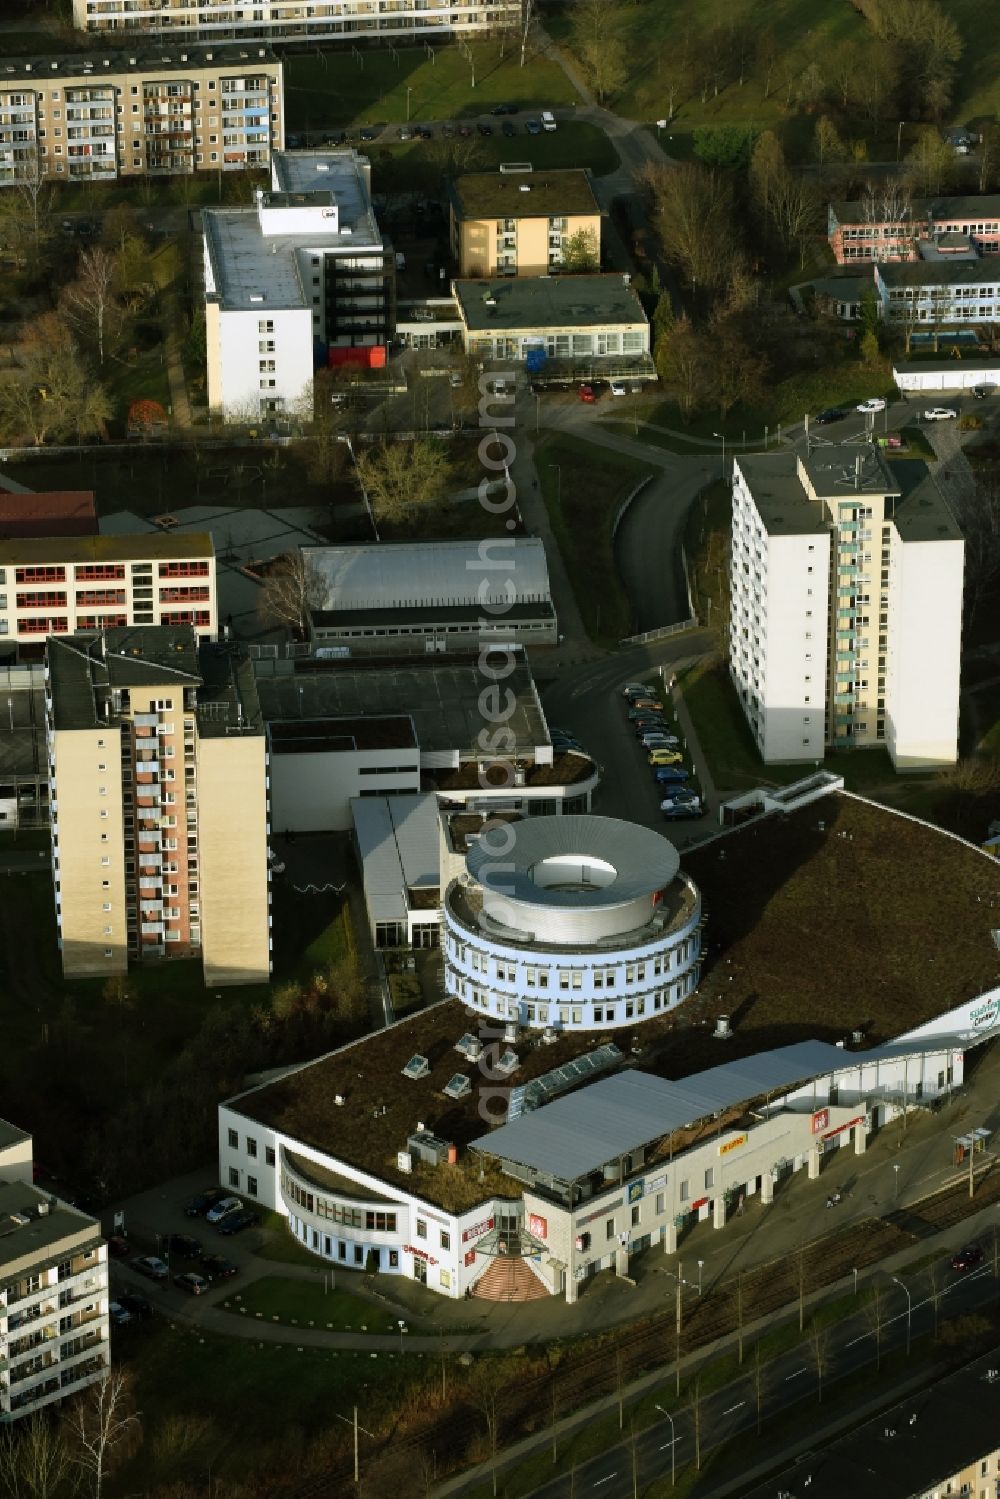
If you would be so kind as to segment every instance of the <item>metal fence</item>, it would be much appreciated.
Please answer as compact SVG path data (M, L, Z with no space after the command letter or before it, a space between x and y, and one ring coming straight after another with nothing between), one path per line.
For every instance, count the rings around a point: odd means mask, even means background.
M700 621L695 617L691 617L684 621L625 638L619 641L620 646L642 645L670 637L700 627Z

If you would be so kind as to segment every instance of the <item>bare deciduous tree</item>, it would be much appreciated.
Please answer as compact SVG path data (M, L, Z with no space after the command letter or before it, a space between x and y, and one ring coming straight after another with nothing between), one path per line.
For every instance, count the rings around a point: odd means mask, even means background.
M817 1382L817 1399L821 1404L823 1396L823 1381L828 1368L830 1355L828 1330L814 1320L811 1322L807 1338L807 1356L816 1374Z
M700 1386L700 1377L696 1376L689 1390L688 1407L691 1417L695 1449L695 1469L700 1471L701 1459L702 1416L703 1398Z
M498 1479L496 1463L498 1440L500 1394L504 1386L504 1374L502 1368L496 1360L483 1358L474 1367L468 1385L470 1395L486 1426L490 1452L492 1487L492 1492L495 1499L498 1491Z
M34 1414L16 1427L0 1428L0 1488L6 1499L51 1499L66 1486L73 1470L69 1451L48 1410Z
M865 1318L875 1343L876 1353L876 1369L880 1369L882 1336L889 1319L888 1297L884 1288L876 1284L871 1287L865 1310Z
M750 1365L750 1379L754 1391L756 1412L756 1433L760 1435L762 1423L762 1412L763 1398L767 1390L770 1377L770 1369L764 1358L761 1344L759 1340L755 1343Z
M133 1408L131 1383L127 1374L117 1371L107 1374L72 1405L67 1418L71 1457L88 1483L94 1499L101 1499L105 1480L117 1462L133 1452L141 1441L142 1433L139 1415Z
M264 579L259 602L259 612L267 621L284 625L296 632L304 634L308 627L308 619L311 611L322 606L326 597L326 581L314 564L301 549L297 548L278 559Z
M64 315L88 339L93 340L100 367L104 364L107 338L120 326L120 309L115 293L116 266L114 257L97 245L81 252L78 278L64 289L63 300Z
M451 464L442 444L429 440L418 440L411 442L390 442L356 451L357 476L377 519L397 522L404 519L409 511L426 508L436 501L446 500Z
M668 258L677 265L694 288L711 289L726 283L736 257L731 191L726 176L692 163L675 167L650 167L642 175L653 197L654 215L661 243Z

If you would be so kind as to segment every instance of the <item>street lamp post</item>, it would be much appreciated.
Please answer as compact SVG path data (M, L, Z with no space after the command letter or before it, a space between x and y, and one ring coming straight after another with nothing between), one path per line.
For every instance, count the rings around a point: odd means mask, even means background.
M675 1487L675 1453L676 1445L675 1426L674 1419L671 1413L658 1404L655 1404L655 1409L662 1415L669 1420L671 1428L671 1441L670 1445L671 1453L671 1486Z
M536 405L536 436L539 430L540 410L540 394L536 389L535 393Z
M561 464L551 464L548 466L557 472L557 508L561 509Z
M897 130L897 140L896 161L899 162L901 153L901 132L905 121L900 121Z
M403 1343L404 1335L407 1329L407 1325L404 1319L399 1319L398 1324L400 1335L400 1350L402 1355L404 1343Z
M894 1189L894 1201L898 1200L900 1163L893 1163L894 1175L894 1180L895 1184Z
M907 1356L909 1358L911 1342L911 1320L912 1304L911 1295L909 1290L899 1277L895 1276L889 1278L903 1289L907 1299L906 1349Z
M857 1296L858 1288L858 1269L853 1267L854 1287L854 1295Z
M702 1292L702 1274L704 1263L700 1258L697 1262L699 1274L698 1281L698 1295L701 1296Z
M725 440L725 435L717 432L713 432L713 436L721 439L722 445L722 475L724 481L726 478Z
M410 110L412 86L408 85L406 89L406 117L408 123L410 119Z

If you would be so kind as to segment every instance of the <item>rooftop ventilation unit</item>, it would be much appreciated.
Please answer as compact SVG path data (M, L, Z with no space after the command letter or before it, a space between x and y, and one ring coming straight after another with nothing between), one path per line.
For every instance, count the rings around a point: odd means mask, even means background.
M450 1151L454 1149L449 1143L441 1140L426 1131L409 1136L407 1140L407 1147L412 1156L425 1163L436 1166L448 1160Z
M419 1080L429 1075L430 1069L428 1059L421 1055L417 1054L412 1056L402 1070L402 1074L412 1080Z
M495 1065L496 1069L501 1075L508 1076L512 1074L519 1066L519 1060L516 1052L508 1047L500 1056Z
M518 1034L518 1025L514 1022L509 1022L504 1025L503 1040L507 1043L513 1043L517 1040Z
M446 1096L455 1100L468 1096L472 1090L472 1084L470 1079L466 1074L456 1073L450 1079L443 1091Z
M476 1061L482 1053L482 1044L479 1039L470 1033L465 1033L456 1044L454 1049L469 1061Z
M559 1033L554 1027L546 1027L542 1034L542 1043L548 1045L555 1044L559 1039Z
M400 1150L397 1154L397 1169L408 1174L412 1172L413 1158L409 1150Z
M715 1039L731 1039L732 1033L729 1015L719 1015L716 1019L716 1027L712 1037Z

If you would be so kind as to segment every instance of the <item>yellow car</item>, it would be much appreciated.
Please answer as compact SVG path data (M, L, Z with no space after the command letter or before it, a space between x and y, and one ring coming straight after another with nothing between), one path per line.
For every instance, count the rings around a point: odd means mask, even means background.
M675 750L662 748L652 750L648 756L648 763L652 766L668 766L681 763L683 758L682 754Z

